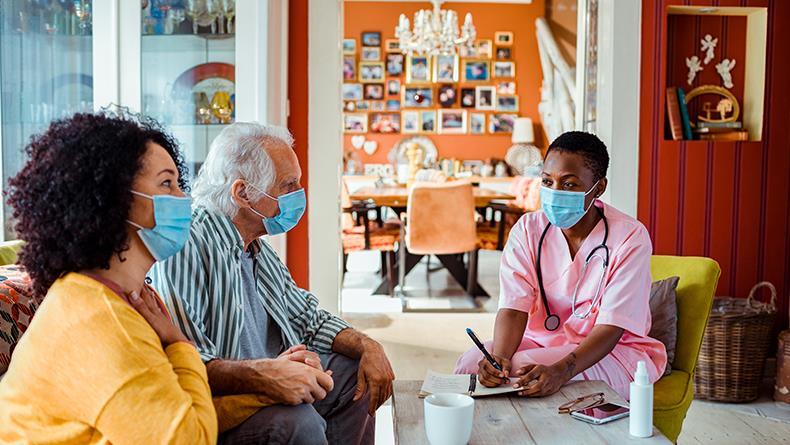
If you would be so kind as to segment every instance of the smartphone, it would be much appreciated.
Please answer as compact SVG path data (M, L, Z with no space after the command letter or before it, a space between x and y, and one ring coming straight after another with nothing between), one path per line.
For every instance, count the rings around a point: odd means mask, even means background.
M579 420L598 425L603 424L629 416L629 408L625 406L613 403L606 403L596 407L572 411L570 415Z

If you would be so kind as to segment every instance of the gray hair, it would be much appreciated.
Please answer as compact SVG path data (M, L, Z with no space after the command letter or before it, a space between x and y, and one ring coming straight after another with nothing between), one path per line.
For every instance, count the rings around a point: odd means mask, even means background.
M204 206L211 210L223 213L231 218L235 217L239 209L231 194L232 185L238 178L252 185L247 191L249 198L253 200L260 199L263 194L272 184L276 176L273 163L266 147L276 143L283 143L292 148L293 138L289 131L283 127L244 122L237 122L223 129L211 144L208 154L194 184L192 195L195 205Z

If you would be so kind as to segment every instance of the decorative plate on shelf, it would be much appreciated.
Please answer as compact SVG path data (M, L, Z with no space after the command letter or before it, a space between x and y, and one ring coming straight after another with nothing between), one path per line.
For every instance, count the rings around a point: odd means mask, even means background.
M219 123L224 124L232 122L234 116L235 100L235 68L233 64L213 62L197 65L183 72L176 80L173 85L172 96L179 111L176 120L180 122L188 122L194 119L199 124Z
M388 154L388 161L393 164L397 164L398 158L407 159L406 151L409 143L415 143L422 147L425 153L425 157L424 164L427 165L437 162L438 158L438 152L433 142L428 138L424 136L416 136L405 138L395 144Z
M211 62L197 65L185 71L179 75L173 85L173 96L177 98L182 97L189 97L196 92L205 92L211 98L214 92L218 90L228 91L230 94L234 94L235 86L235 69L234 65L226 63Z

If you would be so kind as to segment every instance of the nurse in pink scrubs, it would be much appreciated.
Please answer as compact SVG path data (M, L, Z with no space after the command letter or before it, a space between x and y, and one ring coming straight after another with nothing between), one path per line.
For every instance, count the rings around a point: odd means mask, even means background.
M507 383L506 377L518 377L522 396L542 396L553 394L571 380L604 380L625 399L639 360L645 360L651 382L658 380L666 367L666 352L662 343L647 336L652 323L648 300L651 286L650 259L652 248L648 233L639 221L598 200L606 189L609 158L606 147L595 135L582 132L568 132L557 138L548 149L542 174L541 203L542 211L526 214L513 227L502 255L500 273L501 293L493 340L484 344L504 370L498 372L475 347L459 357L455 373L477 373L482 384L491 387Z

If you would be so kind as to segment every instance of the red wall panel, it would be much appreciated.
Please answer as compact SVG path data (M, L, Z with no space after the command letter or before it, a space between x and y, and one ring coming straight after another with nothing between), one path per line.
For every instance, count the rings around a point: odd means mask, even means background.
M719 262L722 272L717 294L745 297L752 285L761 280L768 280L775 284L779 292L780 326L787 326L788 293L790 289L790 114L790 61L781 31L790 21L790 2L778 0L656 0L643 5L642 29L640 129L640 173L638 216L650 231L657 254L710 256ZM744 72L746 19L742 17L667 17L667 6L684 4L698 6L749 6L768 7L768 35L763 140L758 142L665 141L665 97L667 85L681 86L687 91L701 84L721 84L714 65L723 57L736 58L736 66L732 73L735 86L731 91L742 102ZM685 57L695 54L703 58L698 41L708 33L719 38L715 59L705 66L691 87L686 82ZM702 112L691 105L690 115L695 116Z

